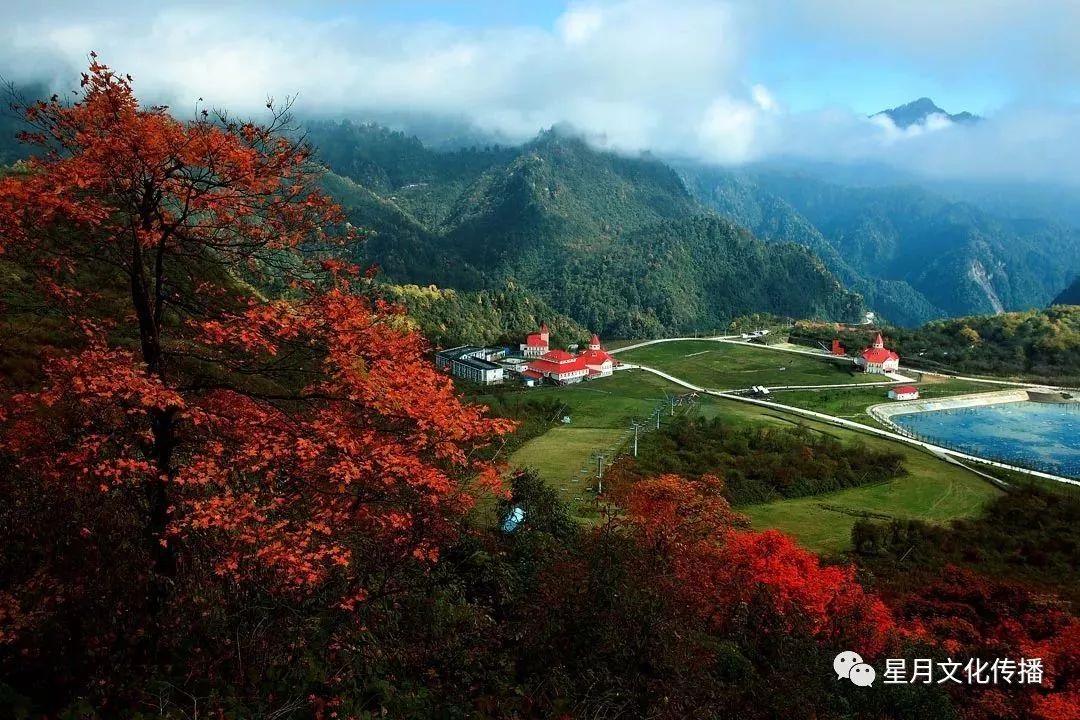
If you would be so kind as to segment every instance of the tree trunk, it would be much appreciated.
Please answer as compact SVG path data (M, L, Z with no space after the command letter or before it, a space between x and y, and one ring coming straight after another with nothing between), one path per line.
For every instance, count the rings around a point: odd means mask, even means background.
M148 600L149 609L154 615L161 610L170 591L170 586L176 572L176 555L167 538L169 498L169 485L175 474L172 458L176 442L176 408L154 408L148 411L154 443L149 448L149 459L155 464L156 476L145 483L147 510L145 533L153 563L153 578ZM155 312L145 274L143 252L136 233L133 232L130 275L132 300L139 327L141 351L148 375L165 380L165 366L160 340L160 321ZM149 225L149 211L143 217L143 225ZM161 272L160 263L155 272Z

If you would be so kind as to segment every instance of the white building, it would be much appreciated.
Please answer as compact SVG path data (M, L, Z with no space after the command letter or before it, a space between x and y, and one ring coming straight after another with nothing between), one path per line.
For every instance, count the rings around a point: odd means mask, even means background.
M613 359L607 352L603 350L598 335L594 333L591 337L589 346L587 350L579 355L585 362L589 378L610 376L613 372L614 363Z
M497 353L494 349L474 346L461 346L436 353L436 366L442 370L447 370L455 376L473 382L484 385L501 384L504 379L504 367L484 359Z
M589 371L582 356L576 356L564 350L556 349L544 354L543 356L528 363L528 368L523 374L524 378L538 381L547 378L561 384L569 384L579 382L589 376Z
M526 370L522 373L527 384L530 380L534 383L548 379L561 384L575 383L587 379L610 376L613 372L614 360L602 347L598 336L593 333L588 349L582 353L576 354L559 349L549 351L540 357L529 361Z

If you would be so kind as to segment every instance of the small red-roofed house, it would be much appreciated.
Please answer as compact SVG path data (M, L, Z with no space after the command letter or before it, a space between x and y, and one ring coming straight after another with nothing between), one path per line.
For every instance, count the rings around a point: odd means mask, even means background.
M899 354L885 348L882 336L878 332L872 346L863 350L859 357L855 359L856 364L867 373L881 374L898 371L899 366Z
M917 387L908 385L910 386L898 386L889 390L888 395L889 398L895 400L914 400L919 398L919 391Z

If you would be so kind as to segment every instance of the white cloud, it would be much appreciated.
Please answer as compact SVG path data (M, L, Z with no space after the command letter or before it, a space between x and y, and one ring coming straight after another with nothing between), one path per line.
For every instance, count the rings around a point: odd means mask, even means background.
M757 159L758 145L758 134L761 123L760 108L752 103L721 97L713 101L706 110L699 128L698 152L707 160L725 163L737 163Z
M751 89L751 94L754 101L758 107L767 112L774 112L779 110L779 105L768 89L763 84L755 84Z
M886 147L929 133L947 129L955 125L946 114L932 113L921 122L902 127L897 126L889 116L882 114L877 114L867 119L870 123L881 129L881 143Z
M582 8L572 8L562 15L556 25L567 44L574 45L582 44L590 39L603 23L603 13L601 9L596 7L586 7Z

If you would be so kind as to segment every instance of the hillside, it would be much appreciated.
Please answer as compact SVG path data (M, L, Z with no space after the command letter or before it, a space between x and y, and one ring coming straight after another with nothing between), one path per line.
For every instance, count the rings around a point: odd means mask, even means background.
M519 148L468 148L449 153L430 152L413 138L370 125L320 123L308 135L333 173L323 183L345 207L352 223L375 230L370 240L353 248L354 259L378 264L386 282L447 287L470 292L499 290L509 284L586 327L611 337L637 337L716 328L737 316L756 311L834 319L850 318L862 311L861 303L810 253L791 244L776 249L712 215L689 192L674 169L650 157L629 158L593 150L582 141L554 130Z
M673 167L648 156L630 158L598 151L559 130L548 131L524 146L485 145L436 152L412 136L371 123L311 121L305 130L331 171L323 185L346 208L351 222L373 231L368 240L350 251L353 260L379 265L385 282L457 289L464 292L499 291L510 281L527 297L607 335L659 334L707 328L745 312L769 310L787 315L852 309L858 304L831 281L814 284L816 294L795 303L787 287L763 287L750 291L730 285L707 287L701 268L674 265L677 253L646 260L653 239L639 232L647 226L664 236L692 217L718 213L770 244L794 243L809 249L845 288L863 297L864 305L895 325L916 326L937 318L1045 307L1070 280L1080 261L1080 230L1058 221L997 216L977 205L945 199L945 194L910 186L885 187L825 181L795 170L758 166L733 171L686 163ZM821 270L785 250L786 273L816 278ZM756 250L739 261L723 260L745 278L758 274L748 263ZM23 151L9 141L2 150L8 162ZM658 277L674 291L656 300ZM760 290L764 290L765 306L746 304ZM701 256L696 237L684 250Z
M379 284L375 291L381 296L405 308L409 319L433 345L445 347L461 344L491 345L496 344L517 345L526 334L533 332L544 322L551 328L553 346L560 347L588 342L589 333L587 329L509 283L501 289L465 292L431 286Z
M842 280L865 297L867 305L897 325L914 326L938 317L988 313L1044 307L1068 281L1080 260L1080 230L1049 221L1000 218L970 204L949 201L914 186L862 187L839 185L792 172L750 168L738 172L687 165L681 169L695 195L718 212L740 223L768 241L793 241L813 249Z
M937 320L915 329L890 327L882 330L889 345L900 353L903 364L932 370L985 375L1024 377L1057 385L1080 387L1080 308L1060 305L1046 309L1007 313L995 316L975 316ZM792 332L792 338L810 344L827 343L837 336L848 350L867 347L875 330L837 330L835 326L800 322Z
M14 104L25 107L29 103L48 98L50 93L43 84L34 83L23 85L6 85L0 81L0 166L7 165L24 158L30 153L30 147L17 139L17 133L27 129L20 113L10 106Z

